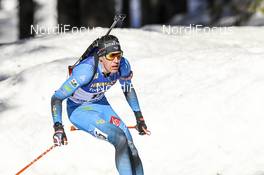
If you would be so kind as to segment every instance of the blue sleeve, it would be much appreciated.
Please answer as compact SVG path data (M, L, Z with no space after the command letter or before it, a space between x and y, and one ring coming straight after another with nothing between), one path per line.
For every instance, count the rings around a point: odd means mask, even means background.
M72 74L61 86L58 90L56 90L51 99L51 110L54 124L55 123L57 122L62 123L62 101L70 96L81 86L86 84L92 79L94 66L89 64L79 64L81 65L77 65L73 70Z
M135 89L134 88L131 80L133 75L133 72L131 71L131 67L127 59L123 58L122 57L120 64L120 73L121 77L120 77L119 81L121 85L121 87L123 91L127 101L131 108L134 112L140 111L140 108L138 100Z

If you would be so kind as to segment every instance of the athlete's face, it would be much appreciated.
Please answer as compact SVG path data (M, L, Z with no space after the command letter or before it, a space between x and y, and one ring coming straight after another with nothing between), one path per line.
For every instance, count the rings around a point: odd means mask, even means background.
M114 73L118 72L119 67L120 65L120 61L122 57L122 52L113 52L106 55L107 56L100 57L100 61L102 64L107 74L108 73Z

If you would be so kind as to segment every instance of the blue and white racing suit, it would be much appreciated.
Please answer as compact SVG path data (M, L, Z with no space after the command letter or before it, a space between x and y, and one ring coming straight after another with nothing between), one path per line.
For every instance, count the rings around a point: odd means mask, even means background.
M121 58L119 71L106 76L102 72L102 67L99 62L95 75L94 74L94 68L96 68L93 56L87 58L80 63L73 69L72 74L53 95L51 101L51 105L53 120L54 123L58 122L62 124L62 101L67 98L67 111L70 121L78 128L89 133L95 137L108 141L114 146L116 151L115 154L116 167L120 175L143 175L143 167L136 148L135 147L130 132L124 123L114 111L108 102L104 94L105 92L119 80L123 91L130 106L134 112L140 111L139 103L131 82L132 74L131 68L128 60L123 57Z

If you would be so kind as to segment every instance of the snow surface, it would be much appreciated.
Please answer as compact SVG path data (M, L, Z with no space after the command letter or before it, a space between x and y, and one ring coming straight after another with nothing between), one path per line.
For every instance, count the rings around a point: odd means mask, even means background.
M135 130L131 131L143 162L146 175L264 175L264 77L264 28L258 27L244 27L242 28L232 28L232 32L225 34L216 31L208 33L186 33L179 35L169 35L162 33L128 29L114 29L112 33L119 37L125 55L129 60L134 71L133 81L147 125L152 132L152 136L139 136ZM9 45L0 47L0 149L0 175L6 175L15 174L40 154L52 145L52 138L53 132L50 108L50 98L53 93L67 77L67 65L74 63L92 41L105 33L107 29L99 29L88 32L73 34L55 35L29 40L24 43ZM72 132L68 130L71 125L66 116L64 103L63 119L70 145L54 149L24 172L25 175L70 175L98 174L108 175L117 174L114 162L114 149L109 143L95 138L81 131ZM106 94L112 106L128 125L134 124L135 120L132 112L125 100L119 86L117 84Z
M15 0L1 0L2 9L0 9L0 43L4 43L13 42L17 40L18 36L18 32L17 27L18 25L17 12L18 14L16 6L18 6L18 2Z

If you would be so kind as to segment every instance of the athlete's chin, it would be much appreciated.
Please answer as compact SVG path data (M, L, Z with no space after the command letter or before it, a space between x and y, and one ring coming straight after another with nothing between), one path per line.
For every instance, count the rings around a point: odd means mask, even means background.
M118 72L118 69L113 69L112 68L111 73L115 73Z
M118 66L114 66L112 67L111 68L111 73L115 73L118 72L119 67Z

